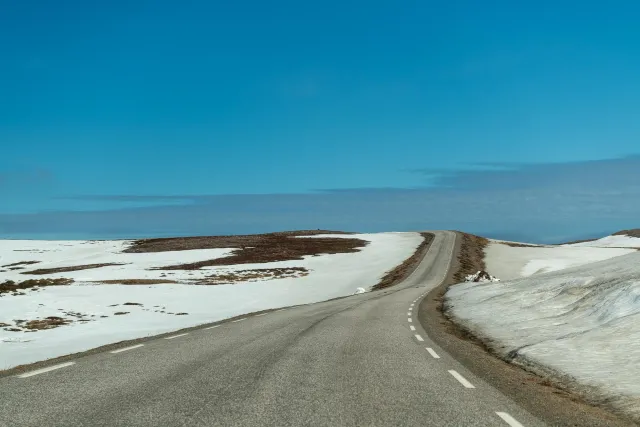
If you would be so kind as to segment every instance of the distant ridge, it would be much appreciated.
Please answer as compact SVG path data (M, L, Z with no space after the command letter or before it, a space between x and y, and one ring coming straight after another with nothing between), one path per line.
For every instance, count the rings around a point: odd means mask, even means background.
M626 230L622 230L612 234L613 235L620 235L632 237L640 238L640 229L630 229Z

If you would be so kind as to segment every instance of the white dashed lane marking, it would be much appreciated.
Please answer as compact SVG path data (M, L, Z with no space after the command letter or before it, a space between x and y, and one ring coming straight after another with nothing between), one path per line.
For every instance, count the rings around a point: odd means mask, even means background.
M431 348L428 348L428 346L426 349L433 358L438 359L441 357Z
M496 414L512 427L522 427L524 426L512 417L512 416L505 412L496 412Z
M36 370L26 373L18 375L17 377L20 378L26 378L37 375L56 370L62 368L74 365L76 363L74 362L68 362L64 363Z
M410 324L412 321L412 320L409 316L408 321Z
M112 354L115 354L139 348L144 346L144 344L140 344L136 345L119 349L109 352Z
M204 328L206 330L208 330L216 328L220 326L221 325L216 325L212 326Z
M188 333L184 333L182 334L176 335L164 338L167 340L169 340L184 336L188 335Z
M268 313L264 313L260 314L257 314L256 317L263 316L267 314Z
M421 342L425 340L420 336L422 335L416 334L414 335L417 340Z
M410 325L410 329L411 331L415 331L417 329L412 325Z
M471 383L455 370L449 370L448 372L466 388L472 389L476 387L471 384Z
M240 319L238 319L231 322L233 323L240 322L246 320L246 318L242 318Z

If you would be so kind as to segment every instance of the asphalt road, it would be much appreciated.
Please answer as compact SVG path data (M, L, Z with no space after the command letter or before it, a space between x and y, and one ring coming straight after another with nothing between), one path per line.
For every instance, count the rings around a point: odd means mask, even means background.
M532 427L545 425L497 390L468 371L429 339L415 316L422 296L441 282L447 273L455 242L455 233L437 232L428 253L414 274L402 284L389 289L311 305L294 307L170 336L146 341L133 347L79 356L61 367L43 372L36 371L0 378L0 426L276 426L521 426Z

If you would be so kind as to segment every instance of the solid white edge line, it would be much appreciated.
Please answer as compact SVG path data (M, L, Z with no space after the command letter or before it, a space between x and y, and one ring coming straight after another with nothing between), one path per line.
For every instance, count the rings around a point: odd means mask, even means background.
M426 349L433 358L438 359L441 357L431 348L427 347Z
M512 416L505 412L496 412L496 414L508 424L512 427L524 427L524 426L512 417Z
M16 376L19 378L26 378L37 375L41 374L55 370L66 367L71 366L75 364L75 362L68 362L64 363L48 367L36 370L26 373L18 375Z
M212 326L204 328L204 330L208 330L219 327L221 325L215 325L213 326Z
M116 354L127 351L139 348L144 346L144 344L137 344L139 345L134 345L132 346L119 349L109 352L112 354Z
M460 374L457 371L453 370L448 370L448 372L466 388L472 389L476 387L472 384Z
M176 335L164 338L167 340L170 340L176 338L188 335L188 333L184 333L182 334Z
M411 331L415 331L417 329L412 325L410 325L410 329Z
M233 323L240 322L246 320L246 318L242 318L240 319L238 319L231 322Z
M407 319L410 324L412 322L412 320L410 317Z
M418 334L416 334L414 335L417 340L422 342L423 341L425 340Z

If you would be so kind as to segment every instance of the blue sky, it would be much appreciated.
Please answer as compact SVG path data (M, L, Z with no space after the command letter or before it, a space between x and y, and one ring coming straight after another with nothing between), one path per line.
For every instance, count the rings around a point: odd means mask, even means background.
M524 5L509 1L391 2L167 1L62 1L1 2L0 36L3 42L0 72L0 238L71 238L255 232L296 228L336 228L367 231L448 228L539 241L579 237L640 226L640 156L640 32L636 29L640 5L634 2L535 1Z

